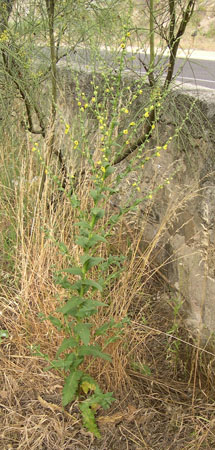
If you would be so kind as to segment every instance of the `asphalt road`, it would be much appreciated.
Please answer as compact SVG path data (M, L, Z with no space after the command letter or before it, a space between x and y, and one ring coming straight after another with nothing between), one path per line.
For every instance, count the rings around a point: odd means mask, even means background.
M194 59L191 58L187 59L181 58L177 58L174 74L176 76L176 80L183 84L185 83L189 83L196 86L196 87L201 86L206 87L211 89L215 89L215 61L208 60Z
M204 57L199 59L195 56L195 58L189 57L178 57L176 61L174 73L174 78L177 82L179 84L183 85L188 83L196 87L204 87L215 90L215 52L201 52L194 51L195 55L201 55ZM107 50L102 49L100 52L101 58L97 58L97 62L93 65L90 55L89 49L83 48L74 53L69 51L69 57L67 57L67 63L76 65L83 69L89 67L96 66L97 68L104 63L104 65L108 64L111 68L117 72L118 69L115 57ZM136 53L134 59L131 61L132 53L128 51L127 57L128 55L126 72L133 71L138 75L143 76L145 72L144 65L149 63L149 55L142 53ZM166 56L156 57L159 62L157 69L157 73L165 78L167 60L168 60ZM59 63L65 65L65 59ZM207 54L209 59L207 61ZM140 62L143 60L144 64Z
M204 59L190 58L191 57L184 58L178 57L175 64L174 74L174 78L179 84L183 85L188 83L191 84L197 88L200 86L215 90L215 53L214 55L214 60L209 59L209 60ZM144 74L145 70L143 66L140 61L143 60L147 65L149 60L149 56L141 54L137 57L136 64L136 69L137 73ZM159 67L158 71L164 78L167 70L165 66L168 60L167 57L161 57L159 63ZM135 60L133 67L135 70Z

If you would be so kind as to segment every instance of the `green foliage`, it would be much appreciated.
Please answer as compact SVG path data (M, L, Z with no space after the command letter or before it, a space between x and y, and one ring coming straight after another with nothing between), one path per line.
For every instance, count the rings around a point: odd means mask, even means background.
M0 330L0 344L1 344L4 338L8 338L9 336L9 334L7 330L1 329Z
M75 223L76 233L75 242L80 248L78 261L74 264L71 260L67 246L62 242L58 243L59 250L67 260L70 265L55 273L55 282L65 290L65 303L57 308L56 315L51 315L47 318L57 330L64 334L64 338L56 353L56 359L51 361L46 370L55 369L63 372L65 380L62 395L62 403L64 407L78 397L84 426L96 436L101 437L96 423L95 412L98 406L106 408L114 401L112 393L103 393L96 382L84 369L84 362L86 358L100 358L111 363L111 358L96 341L98 335L101 340L104 336L106 346L120 336L127 321L126 319L117 323L112 319L101 326L96 327L89 319L98 312L98 308L107 307L105 303L96 297L102 297L105 283L101 275L105 274L111 266L112 271L116 266L116 272L120 272L123 258L110 255L106 258L94 255L106 241L107 231L98 225L105 215L105 208L112 190L107 189L106 181L113 170L108 171L109 165L105 160L104 168L99 177L95 177L94 188L90 193L93 200L93 205L89 212L81 211L78 200L72 206L77 208L80 220ZM105 337L109 330L113 330L109 339ZM38 354L43 357L41 353L37 348ZM98 281L94 279L96 272ZM86 399L82 400L83 392ZM94 167L93 180L96 169ZM75 281L73 277L79 277ZM42 321L46 317L41 316ZM47 355L43 356L47 359Z

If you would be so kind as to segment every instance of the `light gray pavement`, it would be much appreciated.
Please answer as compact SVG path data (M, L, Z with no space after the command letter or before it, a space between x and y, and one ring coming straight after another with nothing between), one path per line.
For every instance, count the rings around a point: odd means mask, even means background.
M179 49L177 55L177 59L175 65L174 76L177 82L183 84L191 84L197 87L204 87L215 90L215 52L206 51L198 50L183 50ZM138 60L144 60L147 64L147 60L149 60L149 52L145 51L140 51L136 48L132 47L127 47L128 54L136 54ZM157 58L161 58L161 68L163 64L164 75L165 75L165 71L164 67L169 55L169 51L162 51L158 49L156 51ZM139 69L141 73L146 72L140 62L139 65Z
M175 65L174 76L175 81L182 86L191 85L197 89L201 88L206 88L211 90L215 90L215 52L209 52L198 50L178 50L176 64ZM141 76L145 74L144 64L141 63L142 60L147 66L149 62L149 51L128 46L126 47L128 59L127 64L127 73L131 70ZM89 49L83 47L78 49L77 52L68 52L67 62L80 66L84 71L88 67L92 67L92 62ZM107 47L101 47L100 52L101 58L96 64L98 68L102 61L111 66L114 70L118 71L117 63L112 51ZM159 65L156 69L160 75L165 77L167 63L168 61L168 51L160 51L157 48L156 53L156 60L159 61ZM61 60L58 66L65 65L65 60ZM115 54L118 52L117 48Z

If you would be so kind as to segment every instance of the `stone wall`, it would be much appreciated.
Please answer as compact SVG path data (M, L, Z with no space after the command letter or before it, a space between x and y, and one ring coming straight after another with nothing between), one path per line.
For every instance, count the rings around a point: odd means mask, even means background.
M127 178L122 182L120 193L115 201L121 204L127 202L132 191L132 187L136 180L140 180L140 192L136 192L135 196L144 199L133 219L133 225L141 235L140 245L144 253L164 275L171 285L175 287L176 294L184 301L184 308L187 318L186 322L192 333L201 335L202 343L215 332L215 230L214 226L215 214L215 94L208 90L202 90L198 95L188 88L186 91L175 90L167 100L166 106L158 126L159 143L156 138L151 139L146 150L147 154L158 145L162 146L170 136L174 136L176 129L183 119L188 110L189 116L180 132L178 137L173 138L167 150L160 150L160 157L151 158L141 172L137 170L131 171ZM152 192L152 199L146 199L148 192ZM129 162L121 162L121 169ZM163 186L157 190L158 185Z
M119 193L112 201L115 206L121 206L135 198L143 199L137 211L128 216L127 220L140 237L140 249L148 260L153 262L153 266L158 268L170 285L174 287L176 294L183 300L187 319L187 325L193 333L200 334L203 342L215 332L215 230L214 226L215 214L215 94L212 90L200 88L198 92L189 86L182 90L176 86L166 99L155 133L143 151L143 156L153 154L157 145L164 146L169 137L174 137L166 150L161 150L159 157L149 158L143 169L133 168L121 183ZM76 102L75 82L69 84L67 77L66 88L69 107L73 115ZM127 119L128 123L144 111L144 97L137 99L131 114ZM87 94L92 95L91 74L81 72L81 87ZM118 174L131 163L131 156L116 166L116 170ZM120 124L119 130L127 127L126 123ZM145 100L147 105L148 90L146 87ZM139 191L132 186L138 182ZM132 80L123 80L128 83L132 87ZM93 131L93 117L90 126ZM152 194L152 199L147 198L148 194ZM98 75L98 84L102 81Z

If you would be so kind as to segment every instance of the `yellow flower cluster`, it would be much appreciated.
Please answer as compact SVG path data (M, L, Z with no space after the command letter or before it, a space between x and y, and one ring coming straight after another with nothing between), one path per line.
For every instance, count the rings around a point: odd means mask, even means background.
M5 42L9 40L9 34L8 30L4 30L3 33L0 34L0 42Z
M36 142L33 147L32 149L33 153L34 151L38 151L38 143Z
M65 135L67 135L68 134L70 129L70 125L67 123L65 127Z

